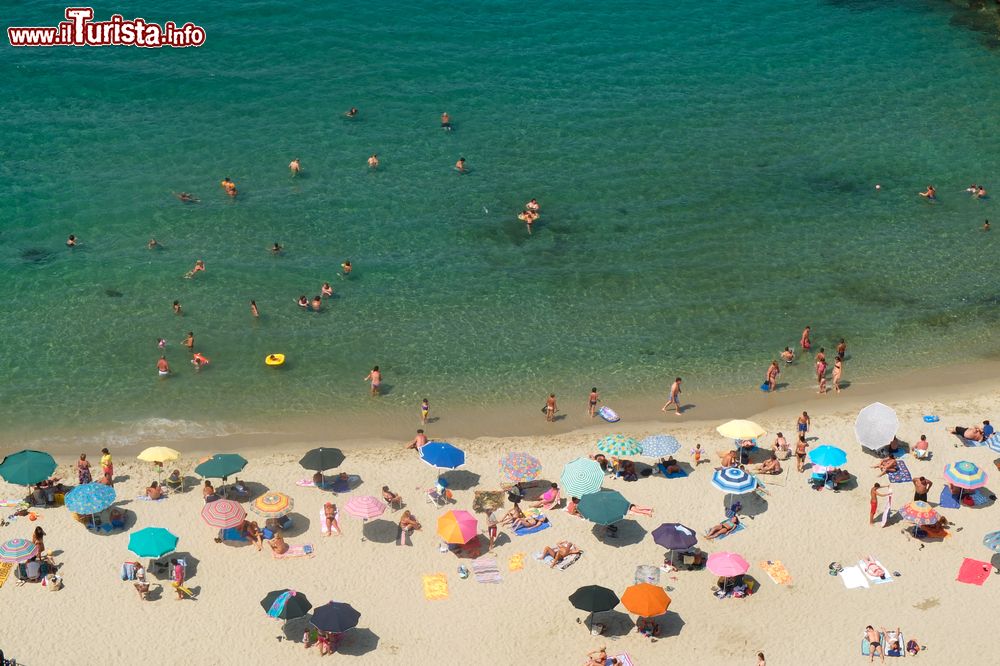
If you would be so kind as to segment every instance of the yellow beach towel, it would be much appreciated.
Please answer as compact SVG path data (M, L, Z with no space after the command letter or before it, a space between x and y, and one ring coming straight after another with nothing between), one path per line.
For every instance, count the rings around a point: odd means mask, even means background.
M448 598L448 586L446 574L441 573L422 576L423 588L424 595L427 600L442 600Z
M509 571L518 571L523 569L526 554L522 552L513 554L509 559L508 564Z
M2 587L8 578L11 570L14 564L7 562L0 562L0 587Z
M784 566L781 561L763 561L759 562L759 567L766 572L773 582L779 585L787 585L791 583L792 579L786 568Z

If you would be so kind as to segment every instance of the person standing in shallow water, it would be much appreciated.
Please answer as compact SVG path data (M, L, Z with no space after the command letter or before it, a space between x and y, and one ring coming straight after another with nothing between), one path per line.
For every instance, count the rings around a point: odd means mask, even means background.
M553 393L546 399L545 414L546 421L551 422L555 421L555 414L557 410L556 395Z
M377 364L364 379L366 381L371 381L371 396L380 396L381 372L379 367Z
M591 418L595 418L596 406L600 400L598 392L596 387L593 387L591 391L589 396L588 407L588 413Z
M811 340L810 342L811 326L806 326L801 335L800 342L800 346L803 351L807 351L811 350Z
M660 409L665 413L667 409L672 403L675 407L675 411L676 415L681 415L681 408L679 395L681 391L681 384L682 380L681 377L676 377L670 389L668 402Z

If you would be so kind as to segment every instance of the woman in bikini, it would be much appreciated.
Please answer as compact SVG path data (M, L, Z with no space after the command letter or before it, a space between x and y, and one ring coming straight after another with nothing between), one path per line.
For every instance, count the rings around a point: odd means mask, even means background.
M337 514L337 510L336 505L330 502L324 503L324 520L327 530L325 536L329 536L334 533L335 529L337 536L341 535L341 530L336 516Z
M710 539L714 539L718 537L731 532L736 529L740 522L738 516L734 515L732 517L726 519L720 523L714 526L705 534L705 538Z
M803 471L807 448L808 450L809 445L806 440L803 432L800 432L798 441L796 445L795 453L797 465L797 470L800 474Z
M78 473L78 481L80 485L91 483L92 479L90 469L90 464L86 458L86 454L82 453L81 452L79 460L77 463Z
M833 369L833 381L835 393L840 393L840 383L842 375L842 358L838 353L838 355L834 362Z
M243 533L252 543L254 543L258 552L262 551L263 539L263 535L259 527L258 523L255 522L245 521Z

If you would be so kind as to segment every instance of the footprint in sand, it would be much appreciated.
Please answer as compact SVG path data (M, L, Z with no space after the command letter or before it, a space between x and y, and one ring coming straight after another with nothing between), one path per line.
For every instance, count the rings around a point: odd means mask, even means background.
M940 605L939 599L935 598L931 598L923 600L919 603L914 605L914 608L925 611Z

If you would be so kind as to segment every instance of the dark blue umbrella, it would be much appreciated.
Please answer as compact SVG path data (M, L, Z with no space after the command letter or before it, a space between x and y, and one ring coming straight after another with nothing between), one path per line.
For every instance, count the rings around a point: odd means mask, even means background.
M655 543L669 550L683 550L694 546L697 542L697 536L694 530L681 524L671 523L665 523L651 532Z
M423 461L433 467L441 469L454 469L462 466L465 462L465 452L449 443L443 442L430 442L420 448L420 456Z
M333 633L341 633L357 626L361 614L351 606L345 603L331 601L313 610L311 622L318 630Z

